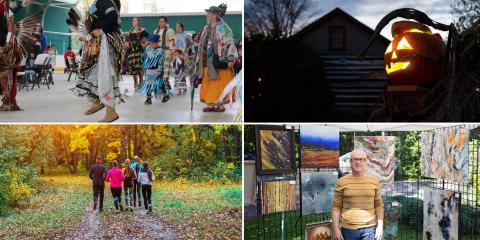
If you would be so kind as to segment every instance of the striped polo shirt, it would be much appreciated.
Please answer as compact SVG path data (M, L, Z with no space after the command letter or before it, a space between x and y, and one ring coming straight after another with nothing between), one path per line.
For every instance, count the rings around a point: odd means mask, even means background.
M356 177L352 177L351 175L347 175L339 179L335 187L335 190L333 202L333 208L337 209L341 214L342 219L341 226L348 229L357 229L376 225L376 212L384 212L381 194L380 184L376 178L372 176Z

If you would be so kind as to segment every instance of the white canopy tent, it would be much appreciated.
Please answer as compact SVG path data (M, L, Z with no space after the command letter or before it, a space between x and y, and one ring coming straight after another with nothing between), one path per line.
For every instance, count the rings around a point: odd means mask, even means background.
M316 125L333 126L338 127L340 132L352 132L356 131L375 132L402 131L423 131L456 126L463 126L468 129L472 129L480 126L480 123L307 123L297 124L288 123L286 124L263 124L266 125L281 125L292 126L296 129L300 129L300 125ZM255 124L258 125L264 125L262 124Z

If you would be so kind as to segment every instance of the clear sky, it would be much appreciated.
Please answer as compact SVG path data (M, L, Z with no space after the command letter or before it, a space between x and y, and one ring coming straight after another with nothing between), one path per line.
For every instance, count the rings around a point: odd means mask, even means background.
M453 16L449 13L452 0L314 0L314 6L310 12L305 15L312 16L304 21L304 23L299 25L299 27L303 26L307 23L314 21L327 13L337 7L339 7L357 19L371 28L374 29L379 21L387 14L393 10L406 7L413 8L425 12L429 17L438 22L449 25L453 20ZM388 39L392 39L391 34L391 24L388 24L381 33ZM445 38L448 36L448 32L438 32ZM396 18L390 22L392 23L399 20L402 20L400 18ZM433 30L434 33L439 31Z

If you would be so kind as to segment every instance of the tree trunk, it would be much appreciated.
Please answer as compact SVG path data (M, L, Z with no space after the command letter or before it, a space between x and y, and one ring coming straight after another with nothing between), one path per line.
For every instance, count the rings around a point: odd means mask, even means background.
M242 137L241 133L242 132L237 129L235 129L236 144L237 149L236 154L236 158L237 162L242 162L241 155L242 157L242 141L241 137Z
M69 158L71 154L69 150L66 138L62 132L62 139L64 151L65 157L65 163L67 166L71 174L75 173L74 172L72 168L70 158Z
M133 141L134 147L133 151L133 155L138 155L138 126L136 125L134 125L133 134L134 139Z
M127 147L127 126L123 125L125 126L121 126L121 142L120 157L119 161L124 161L126 159Z
M131 130L130 126L127 126L127 158L131 159L132 158L131 145Z
M78 150L75 150L72 154L72 162L73 170L72 174L77 174L78 172L77 168L78 164L79 155Z

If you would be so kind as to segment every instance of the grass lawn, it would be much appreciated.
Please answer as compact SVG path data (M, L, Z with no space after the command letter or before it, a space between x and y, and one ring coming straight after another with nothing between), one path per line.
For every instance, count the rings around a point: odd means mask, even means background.
M242 199L241 184L196 183L188 182L154 182L152 201L155 214L166 224L174 230L179 238L190 239L241 239L242 217L241 209ZM91 204L91 181L85 176L76 176L67 175L63 176L49 176L41 177L35 189L35 193L31 199L20 207L12 209L8 215L0 218L0 239L47 239L53 236L60 236L64 233L73 230L84 214L85 208ZM107 216L113 210L113 201L107 184L105 191L104 209Z
M54 176L50 177L41 177L36 188L34 195L30 201L24 204L23 208L17 208L12 210L11 214L5 217L0 217L0 239L24 239L22 238L39 239L47 233L55 235L58 233L69 230L78 219L82 217L86 205L90 200L90 183L85 177L77 176Z
M269 214L249 221L245 223L245 239L281 239L283 235L284 239L293 239L297 240L304 239L305 225L307 223L329 220L325 215L312 215L304 217L303 224L300 224L300 221L297 222L300 213L299 210L293 211L287 212L283 215L280 213ZM398 224L398 239L405 240L422 239L422 233L420 228L417 233L416 229L406 225ZM462 235L462 240L480 240L480 235L470 236ZM283 234L282 233L282 221L283 223Z

